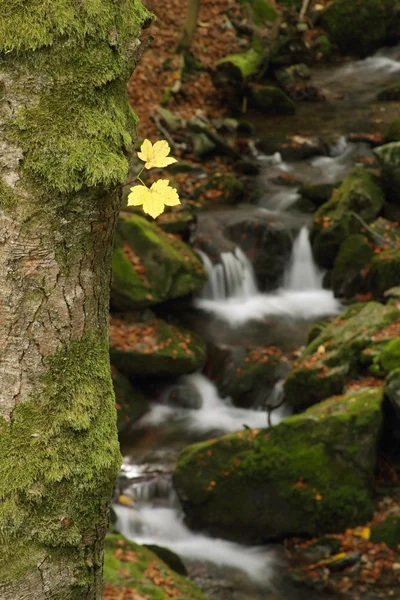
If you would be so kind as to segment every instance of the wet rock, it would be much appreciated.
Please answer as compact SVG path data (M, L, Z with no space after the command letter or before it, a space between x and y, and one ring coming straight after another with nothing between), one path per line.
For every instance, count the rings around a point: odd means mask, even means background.
M368 291L367 283L365 278L362 274L362 270L369 264L374 255L373 249L364 235L360 234L352 234L341 245L335 260L331 278L331 283L336 296L345 297L351 297L358 293L364 293Z
M397 334L397 329L400 323L400 310L394 306L380 304L376 302L354 304L324 328L321 332L306 348L286 380L284 387L286 401L298 411L317 403L333 394L341 394L346 383L357 377L360 371L364 372L370 369L374 372L378 371L384 376L388 366L385 350Z
M394 85L387 87L383 90L378 93L377 96L377 100L380 101L395 101L395 102L400 100L400 84L394 84ZM393 140L387 140L390 141L395 141ZM396 141L400 141L400 140L396 140Z
M202 196L206 199L217 204L234 204L244 200L245 192L245 186L242 181L241 181L234 176L227 173L214 172L208 177L206 182L202 185L197 186L194 194L195 198Z
M396 551L400 543L400 516L396 515L388 515L383 521L371 528L371 541L374 543L384 543L391 549Z
M268 114L290 115L295 113L296 109L295 103L280 89L271 85L264 85L252 84L249 89L249 106Z
M178 598L189 598L193 600L207 600L206 596L187 578L183 577L168 565L165 558L176 568L180 559L172 561L173 553L166 549L156 548L157 552L152 552L149 548L128 540L118 533L107 535L105 543L104 570L105 596L110 597L142 598L162 600L168 600L171 596L171 589ZM162 553L163 553L163 560L156 555ZM179 573L183 574L182 566Z
M180 130L184 125L183 120L167 109L162 107L157 107L157 111L160 116L160 120L164 123L168 130L174 132Z
M395 247L375 255L372 259L368 277L370 289L373 291L375 297L379 298L383 298L386 290L400 285L400 253L398 247Z
M256 141L256 148L266 155L272 155L278 151L284 161L294 161L305 160L317 156L323 155L326 153L324 145L319 138L293 135L281 136L271 135Z
M139 216L120 217L118 224L112 263L113 272L111 290L111 305L114 310L130 310L154 305L169 299L184 296L202 288L206 280L206 276L201 262L188 246L174 236L164 232L154 224Z
M199 158L203 157L212 152L216 149L216 145L214 141L209 138L205 133L194 133L190 135L193 148L194 155Z
M321 206L330 199L335 188L335 184L302 184L300 191L301 194L313 204L315 208L319 208Z
M193 409L197 409L201 408L202 404L202 399L201 395L194 385L186 384L179 384L173 388L169 394L168 399L168 403L174 406L178 406L184 408Z
M204 365L206 352L204 343L200 337L191 332L174 326L160 319L149 318L141 321L130 316L122 317L110 317L110 348L111 362L125 375L131 378L154 377L171 377L191 373L199 369Z
M396 142L392 142L376 148L374 151L382 167L382 172L385 184L388 200L396 204L400 204L400 141Z
M363 224L353 215L358 215L364 221L368 223L374 220L382 210L384 202L384 196L374 176L363 168L355 168L350 173L339 188L335 191L330 200L321 206L315 214L314 221L310 236L316 261L325 268L332 268L338 251L342 243L349 235L360 232Z
M139 388L131 383L128 378L121 374L116 368L112 366L111 371L113 386L115 395L117 414L117 425L119 434L126 431L146 413L149 409L149 401Z
M277 347L248 347L236 346L228 347L224 346L220 351L216 350L210 352L208 373L215 383L221 396L230 398L234 405L242 407L264 407L275 383L286 375L289 370L289 364L287 359Z
M144 547L148 549L152 552L166 564L171 569L178 574L186 577L188 573L186 568L180 557L169 549L164 547L153 544L145 544Z
M157 223L160 228L164 231L171 234L179 234L184 241L188 241L191 233L195 230L196 224L196 218L193 212L187 209L183 206L182 210L178 210L164 213L158 217Z
M174 475L174 483L185 511L191 523L229 537L260 542L297 534L314 535L339 531L368 521L374 512L370 492L376 461L376 448L379 438L382 420L381 408L382 391L367 388L340 397L332 398L267 430L255 431L248 430L187 447L181 454Z
M384 392L385 396L389 401L393 409L398 421L400 422L400 365L397 369L397 367L390 373L386 379L385 383Z
M396 10L393 3L382 0L363 0L362 4L345 0L336 0L327 6L321 14L321 24L329 35L330 40L337 44L343 53L359 56L365 56L371 53L384 43L390 35L390 25Z
M236 161L233 166L234 171L241 174L254 176L259 174L260 170L260 166L259 163L250 159L241 159Z

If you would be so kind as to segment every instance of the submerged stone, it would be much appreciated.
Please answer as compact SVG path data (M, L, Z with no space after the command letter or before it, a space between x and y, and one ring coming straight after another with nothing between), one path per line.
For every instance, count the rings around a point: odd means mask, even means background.
M247 430L187 447L180 455L174 476L174 483L185 511L191 523L231 538L260 542L292 535L319 535L363 524L371 518L374 511L370 493L376 460L376 447L379 437L382 419L381 408L382 390L367 388L328 400L267 430Z

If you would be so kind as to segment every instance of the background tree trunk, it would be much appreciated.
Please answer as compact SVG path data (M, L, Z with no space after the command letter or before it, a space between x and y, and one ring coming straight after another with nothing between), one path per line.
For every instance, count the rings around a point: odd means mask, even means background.
M200 6L201 0L187 0L187 14L183 29L182 36L178 44L177 51L179 53L188 51L191 45L197 25L200 10Z
M128 169L126 155L135 127L135 118L126 101L125 84L134 64L140 27L149 16L137 0L103 0L80 2L73 0L38 0L28 8L18 0L8 0L0 5L0 596L2 600L102 599L102 554L111 495L120 464L108 352L108 303L111 255L115 221L120 207L118 187L125 179Z

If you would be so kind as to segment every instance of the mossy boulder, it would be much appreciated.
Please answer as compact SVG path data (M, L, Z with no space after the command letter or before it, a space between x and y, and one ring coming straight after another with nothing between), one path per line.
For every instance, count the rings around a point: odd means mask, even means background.
M356 303L325 327L321 332L306 348L286 380L284 386L286 401L298 411L317 403L333 394L340 394L348 382L371 369L375 373L385 374L381 366L380 357L385 348L397 334L397 326L400 322L400 310L393 305L383 305L377 302Z
M155 554L175 572L183 576L187 576L187 570L184 564L179 556L173 552L168 548L164 547L154 544L145 544L146 549L147 548Z
M395 369L390 372L385 381L384 394L386 399L389 401L393 408L398 420L400 421L400 363Z
M164 231L171 234L178 234L185 240L189 239L191 231L195 228L196 218L192 211L188 210L179 210L181 211L168 212L164 213L158 217L157 223L160 228Z
M263 58L262 54L251 48L247 52L243 53L232 54L222 58L215 65L218 78L232 77L236 81L242 82L255 75L260 67Z
M365 291L362 286L366 287L365 277L363 278L362 270L370 263L374 253L370 243L364 235L360 234L352 234L341 245L336 257L331 277L331 284L336 296L352 297L355 293Z
M386 189L388 200L397 204L400 204L400 141L395 141L376 148L374 151L382 167L382 172Z
M147 600L169 600L172 596L177 600L207 600L206 596L190 582L187 578L180 575L172 569L148 548L128 540L119 534L109 534L106 538L105 545L104 568L105 596L109 597L146 599Z
M331 196L334 189L334 184L311 184L307 183L302 185L300 191L301 195L312 203L315 208L318 208L329 200Z
M166 300L186 295L201 289L206 281L206 275L200 260L187 245L174 236L165 232L156 225L137 215L120 218L118 223L112 265L113 270L111 290L111 305L114 310L131 310L157 304Z
M162 320L150 317L141 321L135 320L131 315L123 318L111 317L110 322L110 348L111 360L121 373L131 378L152 377L169 377L191 373L203 367L206 354L205 345L201 338L195 334L184 329L176 327Z
M384 543L391 549L395 551L397 550L400 543L400 515L388 515L383 521L372 527L370 541L377 544Z
M327 8L321 13L321 23L331 39L340 49L343 53L361 56L365 56L380 47L390 34L389 25L393 15L395 3L384 0L336 0L328 4Z
M294 535L319 535L343 530L347 527L363 524L371 518L373 510L370 494L376 459L376 447L379 437L382 419L381 409L382 393L379 389L364 389L343 396L334 397L267 430L247 430L187 447L180 455L174 475L175 486L190 523L228 537L259 542Z
M195 198L201 198L207 201L218 204L234 204L245 200L246 190L245 185L237 178L235 176L228 173L215 172L208 176L205 183L196 187L194 194Z
M290 115L295 113L296 109L296 106L292 99L284 93L281 89L271 85L265 85L253 84L249 89L248 95L249 105L254 108L268 114Z
M131 383L127 377L118 372L116 368L112 366L111 371L116 403L117 415L117 423L119 434L125 431L145 414L149 409L149 401L141 391Z
M368 223L374 220L382 210L384 202L384 195L373 175L363 168L355 168L350 172L341 185L333 194L330 200L321 206L315 214L311 235L311 240L315 258L320 265L326 268L332 268L338 251L343 241L351 234L360 232L362 224L354 215L358 216Z
M375 255L372 259L369 274L369 286L375 297L379 298L383 298L385 291L400 285L400 244L399 246L386 250Z

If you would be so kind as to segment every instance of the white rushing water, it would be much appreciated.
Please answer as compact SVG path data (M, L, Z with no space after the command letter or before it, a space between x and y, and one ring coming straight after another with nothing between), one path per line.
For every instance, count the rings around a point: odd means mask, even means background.
M268 583L273 574L275 558L273 552L260 547L249 547L198 533L193 532L184 524L182 515L179 509L170 507L160 507L142 504L139 502L136 508L130 508L118 505L114 506L118 517L117 528L123 532L128 537L141 544L155 544L168 547L185 559L208 561L221 566L230 567L240 570L259 583Z
M264 428L268 426L266 411L240 408L233 406L228 398L223 399L219 397L218 392L214 384L202 374L193 374L182 378L182 382L193 386L200 394L202 401L201 407L197 409L185 408L156 403L152 407L150 411L139 421L139 426L161 426L171 422L175 425L183 425L186 431L195 433L232 432L242 429L244 425L251 428ZM271 424L278 424L288 413L286 408L282 407L271 412ZM272 406L276 405L275 398L278 391L274 390L271 395L271 402Z
M203 293L201 297L195 301L197 307L228 323L232 327L238 326L252 320L262 320L272 316L302 319L312 319L336 314L340 311L341 305L334 297L332 291L322 289L322 277L314 263L307 228L303 227L293 245L292 258L284 279L284 286L274 293L264 294L257 292L252 295L232 295L223 298L212 294L212 288L208 287L206 291L207 296ZM257 289L254 273L250 264L246 274L246 281L252 278L252 287Z
M221 252L221 263L213 264L207 255L200 250L196 250L202 259L208 274L208 282L201 292L201 296L205 298L214 298L219 300L223 300L230 297L247 298L257 293L257 288L251 263L241 249L237 247L234 252Z

